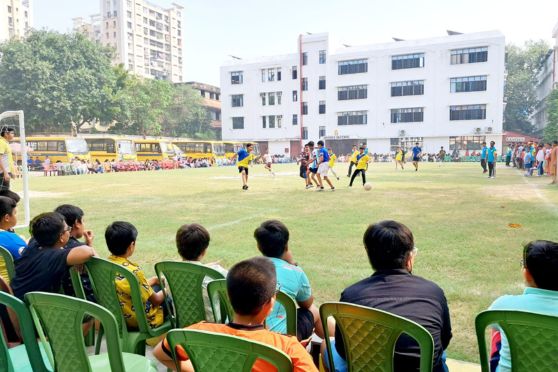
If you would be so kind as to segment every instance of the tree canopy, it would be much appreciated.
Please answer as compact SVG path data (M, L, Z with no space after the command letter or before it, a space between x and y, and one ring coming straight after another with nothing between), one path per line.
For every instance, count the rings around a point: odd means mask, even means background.
M112 66L111 61L113 50L90 41L82 34L64 34L48 31L35 31L25 40L12 40L0 45L0 110L24 110L29 133L37 132L80 133L89 124L99 123L111 133L150 135L197 136L211 137L210 120L201 104L201 97L189 86L175 85L168 81L145 79L129 73L121 66Z
M558 88L553 90L549 97L547 99L548 118L548 122L544 130L544 139L546 142L550 142L558 140Z

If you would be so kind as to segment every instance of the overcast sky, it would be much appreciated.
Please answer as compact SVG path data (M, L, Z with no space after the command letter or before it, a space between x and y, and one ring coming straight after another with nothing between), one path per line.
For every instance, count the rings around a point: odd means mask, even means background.
M396 0L229 0L153 0L152 3L168 6L172 1L185 7L183 13L184 81L197 81L219 85L219 66L232 55L246 59L263 56L296 52L298 34L308 32L330 32L330 48L338 46L333 41L354 45L391 41L391 37L413 39L445 35L447 29L463 32L498 30L504 34L507 42L521 44L528 39L543 39L552 44L552 30L558 22L558 0ZM33 0L35 28L53 29L62 32L71 31L72 18L99 13L99 0Z

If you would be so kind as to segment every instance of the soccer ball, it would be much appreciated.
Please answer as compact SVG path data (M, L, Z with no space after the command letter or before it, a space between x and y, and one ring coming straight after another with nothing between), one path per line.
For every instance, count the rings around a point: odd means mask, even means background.
M365 185L363 186L366 191L370 191L372 189L372 185L369 183L365 183L367 184L363 184Z

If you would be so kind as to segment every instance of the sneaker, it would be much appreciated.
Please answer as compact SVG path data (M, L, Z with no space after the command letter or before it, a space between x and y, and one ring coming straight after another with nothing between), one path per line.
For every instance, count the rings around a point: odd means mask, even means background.
M335 187L331 187L331 191L335 191Z
M337 180L340 180L339 176L338 178L337 176Z
M245 190L249 189L248 188L248 186L247 185L243 185L242 189Z
M317 188L316 191L321 191L319 192L324 191L324 187L319 187L321 188Z

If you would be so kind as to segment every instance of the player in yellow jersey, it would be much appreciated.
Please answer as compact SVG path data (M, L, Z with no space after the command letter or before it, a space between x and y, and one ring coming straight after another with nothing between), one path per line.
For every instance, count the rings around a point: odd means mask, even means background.
M329 165L329 169L335 177L339 180L339 178L335 172L333 168L337 158L335 154L332 151L330 147L328 150L329 156L330 154Z
M242 177L242 184L243 182L242 190L248 190L248 169L250 162L256 158L252 153L253 149L253 145L250 143L248 143L245 148L239 150L235 156L237 163L238 170Z
M354 145L352 149L352 154L350 157L350 165L348 170L347 177L350 177L351 175L352 167L357 164L357 157L359 154L359 150L358 150L356 145Z
M357 161L356 168L351 178L350 182L349 187L352 187L353 182L356 177L359 173L361 173L363 184L363 185L366 184L366 175L365 175L369 160L370 160L369 155L364 153L364 151L366 147L365 146L361 146L359 150L359 154L357 156Z
M404 170L403 153L403 151L401 147L398 147L396 152L395 159L396 166L396 170L398 169L398 165L401 166L401 169Z

